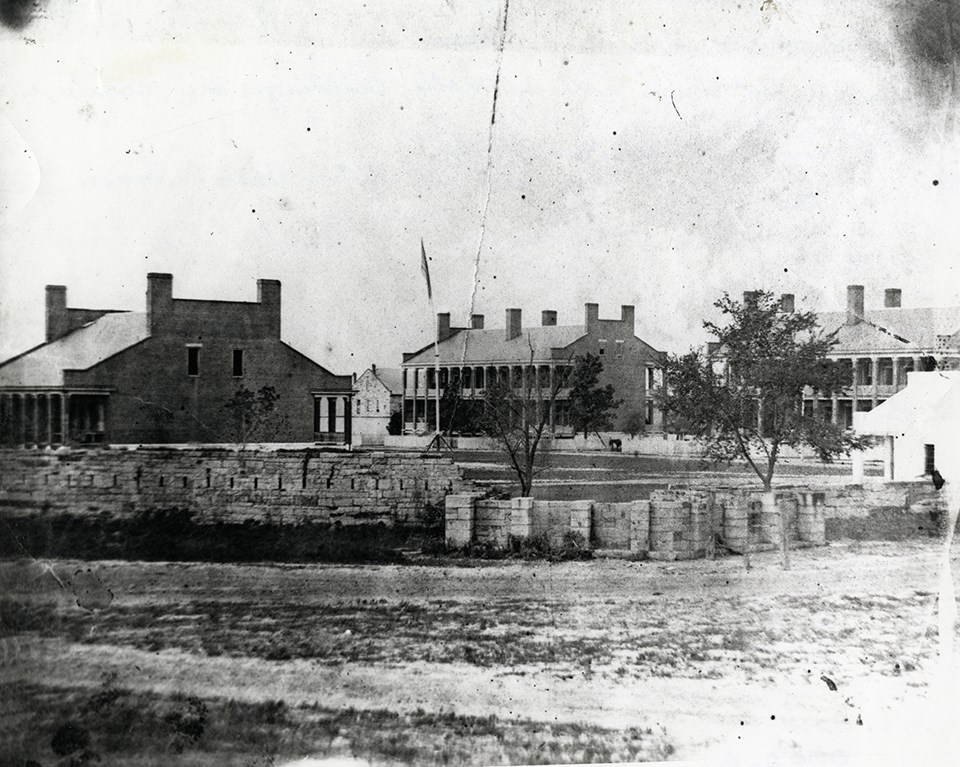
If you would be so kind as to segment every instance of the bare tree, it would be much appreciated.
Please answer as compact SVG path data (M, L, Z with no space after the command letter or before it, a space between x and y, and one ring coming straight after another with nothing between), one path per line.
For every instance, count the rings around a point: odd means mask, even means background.
M530 496L534 479L542 470L542 441L550 429L551 415L555 410L557 395L566 384L568 365L559 366L562 373L553 376L551 381L542 381L539 370L534 364L534 351L529 339L530 359L518 381L510 371L506 377L499 376L487 383L482 424L484 433L495 440L508 459L519 482L522 496Z

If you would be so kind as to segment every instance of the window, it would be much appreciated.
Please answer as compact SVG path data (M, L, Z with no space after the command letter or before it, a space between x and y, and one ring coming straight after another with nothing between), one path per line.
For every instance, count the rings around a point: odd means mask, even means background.
M646 370L646 388L649 392L655 388L655 381L654 368L648 367Z
M235 377L243 377L243 349L233 349L233 371L232 375Z
M624 341L622 340L615 340L616 348L616 358L623 358Z
M645 424L648 425L653 425L654 421L654 405L652 401L646 401Z
M361 402L358 398L358 400L356 400L356 414L359 416L361 413Z
M200 346L189 346L187 349L187 372L189 376L199 376L199 356Z

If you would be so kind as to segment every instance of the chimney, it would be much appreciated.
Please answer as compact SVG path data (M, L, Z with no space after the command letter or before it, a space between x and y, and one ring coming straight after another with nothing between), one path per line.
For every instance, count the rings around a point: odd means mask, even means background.
M861 285L849 285L847 288L847 300L846 325L855 325L862 321L864 313L864 287Z
M267 327L270 337L280 338L281 308L281 281L270 279L257 279L257 294L258 302L263 307L263 311L267 312Z
M721 346L720 342L707 342L707 353L708 357L712 357L718 354L720 350Z
M437 313L437 339L441 342L446 339L451 335L450 322L450 313Z
M472 314L470 320L470 325L471 329L484 329L484 314Z
M371 364L370 369L372 374L375 375L376 375L376 366L375 364Z
M585 329L587 334L589 334L596 329L599 318L599 305L595 303L585 303Z
M889 288L885 290L884 297L884 307L889 308L901 308L901 303L902 293L901 289L895 288Z
M147 273L147 293L146 302L148 329L152 335L159 332L162 326L170 317L173 311L172 283L173 279L172 274L162 273Z
M67 287L60 285L46 285L46 341L49 342L66 334L69 329L69 322L66 301Z
M786 313L793 313L795 310L795 299L794 294L785 293L781 295L780 302L780 310Z
M632 305L621 305L621 323L625 324L626 328L630 335L633 335L635 330L635 307Z
M557 326L557 312L554 310L542 310L542 326L546 327L549 326Z
M521 309L515 308L508 308L506 311L506 320L505 339L509 341L521 335L522 331L521 314Z

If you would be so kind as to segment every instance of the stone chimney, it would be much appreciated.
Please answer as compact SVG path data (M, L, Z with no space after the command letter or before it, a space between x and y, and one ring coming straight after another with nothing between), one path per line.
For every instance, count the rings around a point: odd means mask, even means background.
M557 312L554 310L542 310L542 326L557 326Z
M781 295L780 302L780 310L786 313L793 313L795 310L795 299L794 294L785 293Z
M451 336L450 321L450 313L437 313L437 338L441 342Z
M621 323L625 324L627 330L630 335L633 335L635 330L635 307L632 305L621 305Z
M470 320L470 325L471 329L484 329L484 314L472 314Z
M46 341L50 342L66 334L69 330L70 326L66 303L67 287L60 285L46 285Z
M900 308L901 306L902 293L901 289L895 288L887 288L884 293L884 308Z
M281 281L270 279L257 279L258 302L268 314L268 326L271 337L280 338L281 308Z
M585 303L585 329L587 334L589 334L596 329L599 319L599 305L595 303Z
M173 280L172 275L167 273L147 273L147 294L146 298L147 320L149 332L153 335L159 332L164 324L170 319L173 309L172 284Z
M864 286L860 285L849 285L847 288L847 298L846 325L855 325L859 323L863 320L864 310Z
M375 376L377 371L376 368L376 364L371 364L370 369L372 374Z
M509 341L520 336L522 332L521 309L517 308L508 308L506 311L506 318L505 339Z

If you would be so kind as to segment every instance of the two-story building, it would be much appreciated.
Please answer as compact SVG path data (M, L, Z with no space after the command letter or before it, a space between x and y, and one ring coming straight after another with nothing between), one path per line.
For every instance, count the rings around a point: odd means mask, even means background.
M248 402L244 418L257 428L244 429L251 441L350 443L352 375L337 376L281 340L281 286L277 280L258 280L257 302L214 301L174 298L172 275L152 273L147 276L146 312L67 308L66 287L53 285L46 287L46 342L0 364L0 443L7 445L52 445L98 442L125 443L236 442L239 438L237 424L242 408L226 406L245 390L255 397L268 386L276 400L257 414L257 402Z
M818 312L819 325L837 342L827 357L849 367L852 383L850 388L830 398L819 397L808 390L803 405L806 414L818 413L829 420L851 428L855 412L868 412L906 386L908 373L912 371L953 370L960 369L960 307L938 308L909 308L901 306L902 290L894 288L885 289L883 307L865 308L865 286L851 284L847 289L847 306L844 312Z
M357 378L354 386L355 390L353 425L354 434L374 437L386 434L391 415L401 410L402 396L402 371L398 368L384 368L372 365Z
M622 431L630 414L639 413L649 431L662 431L662 416L655 404L654 391L662 382L662 353L635 336L635 306L623 305L619 319L600 319L598 304L587 303L583 324L559 326L556 310L542 311L540 325L524 328L520 308L507 309L505 327L501 329L485 329L483 315L472 314L469 327L452 327L449 313L437 314L437 343L404 355L402 367L402 408L405 433L424 433L435 429L437 385L442 392L450 383L458 384L465 399L483 399L487 385L497 379L511 381L518 386L535 379L542 388L552 390L572 368L577 357L589 353L599 357L604 365L599 385L612 384L621 403L613 416L613 430ZM569 388L559 388L550 416L550 428L555 433L572 433L569 423Z

